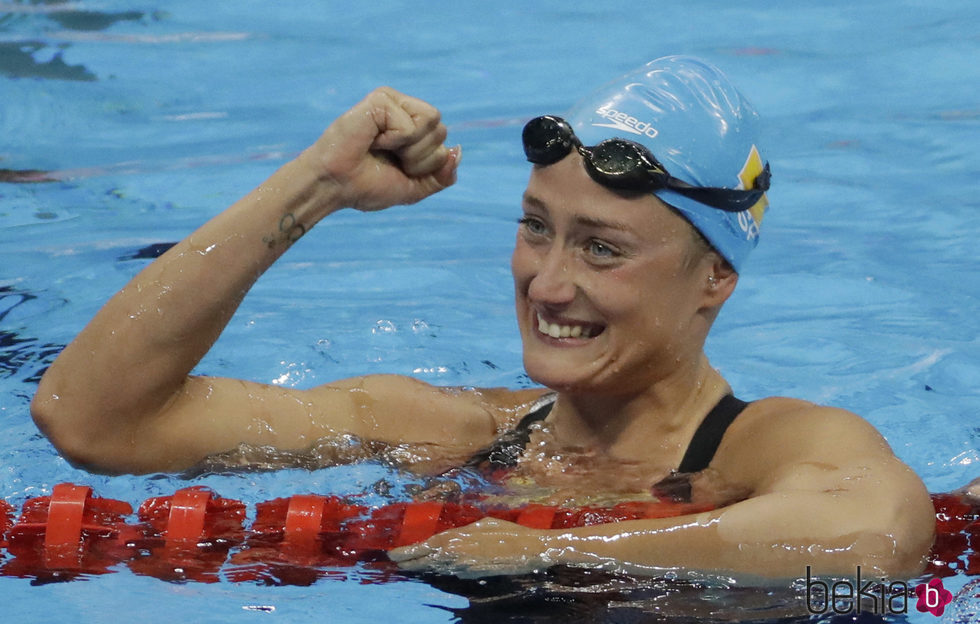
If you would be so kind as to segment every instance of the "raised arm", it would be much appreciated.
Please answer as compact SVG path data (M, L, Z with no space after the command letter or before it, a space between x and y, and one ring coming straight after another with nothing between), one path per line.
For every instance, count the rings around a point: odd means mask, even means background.
M564 530L535 530L493 519L437 535L426 542L392 552L393 558L409 569L433 568L468 576L526 572L559 564L592 567L652 575L675 569L741 573L772 578L800 578L810 565L814 574L853 574L859 565L865 578L885 574L896 580L920 573L932 542L935 517L927 491L917 476L894 456L883 439L869 424L849 412L783 399L769 399L741 415L727 435L708 471L728 485L751 493L746 500L708 512L674 518L629 521Z
M329 214L346 207L367 211L416 202L454 183L461 152L444 146L447 132L435 107L387 88L377 89L333 123L313 145L238 202L222 212L152 263L111 299L81 333L62 352L43 377L30 409L38 426L71 461L98 470L135 472L184 469L209 454L228 450L243 442L298 449L329 433L347 432L397 440L408 435L405 426L391 433L369 411L371 391L383 396L405 392L408 403L449 395L407 378L356 379L308 392L235 380L192 377L188 374L211 347L256 279L299 238ZM470 421L462 408L464 431L493 429L478 400L474 400ZM421 426L421 436L453 435L457 432Z

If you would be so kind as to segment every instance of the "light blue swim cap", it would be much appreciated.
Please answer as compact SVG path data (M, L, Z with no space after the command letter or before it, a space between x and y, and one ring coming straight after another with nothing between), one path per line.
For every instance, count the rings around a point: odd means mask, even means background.
M681 56L668 56L653 61L596 90L577 104L565 117L582 143L589 146L614 137L627 139L645 145L672 176L692 185L750 190L765 166L758 147L759 115L718 68L699 59ZM660 189L653 193L684 216L738 272L758 240L759 228L768 205L765 194L749 210L729 212L702 204L669 189Z

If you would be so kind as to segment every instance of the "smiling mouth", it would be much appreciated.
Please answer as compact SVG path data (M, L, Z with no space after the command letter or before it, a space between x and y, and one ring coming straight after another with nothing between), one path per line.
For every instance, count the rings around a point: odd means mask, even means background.
M552 338L577 338L586 339L594 337L600 334L606 328L602 325L590 323L551 323L539 313L537 315L538 329L539 333L546 335Z

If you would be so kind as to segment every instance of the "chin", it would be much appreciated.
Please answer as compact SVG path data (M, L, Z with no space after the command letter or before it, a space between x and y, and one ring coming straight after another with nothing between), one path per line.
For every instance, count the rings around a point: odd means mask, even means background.
M545 357L529 357L525 354L524 363L525 372L531 380L538 384L558 392L574 394L591 391L588 379L583 378L583 370L573 370L571 365L567 363L557 363Z

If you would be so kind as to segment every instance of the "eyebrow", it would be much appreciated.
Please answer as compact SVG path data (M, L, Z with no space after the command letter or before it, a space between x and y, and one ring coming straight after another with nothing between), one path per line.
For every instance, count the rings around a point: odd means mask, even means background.
M632 232L633 228L625 223L619 221L603 219L582 215L575 215L574 220L577 225L601 229L610 229L627 232ZM525 193L523 197L523 203L531 207L536 208L548 213L548 208L546 203L538 197Z
M632 228L624 223L616 221L611 221L589 217L578 215L576 215L575 220L578 225L581 225L595 228L610 229L627 232L631 232Z

